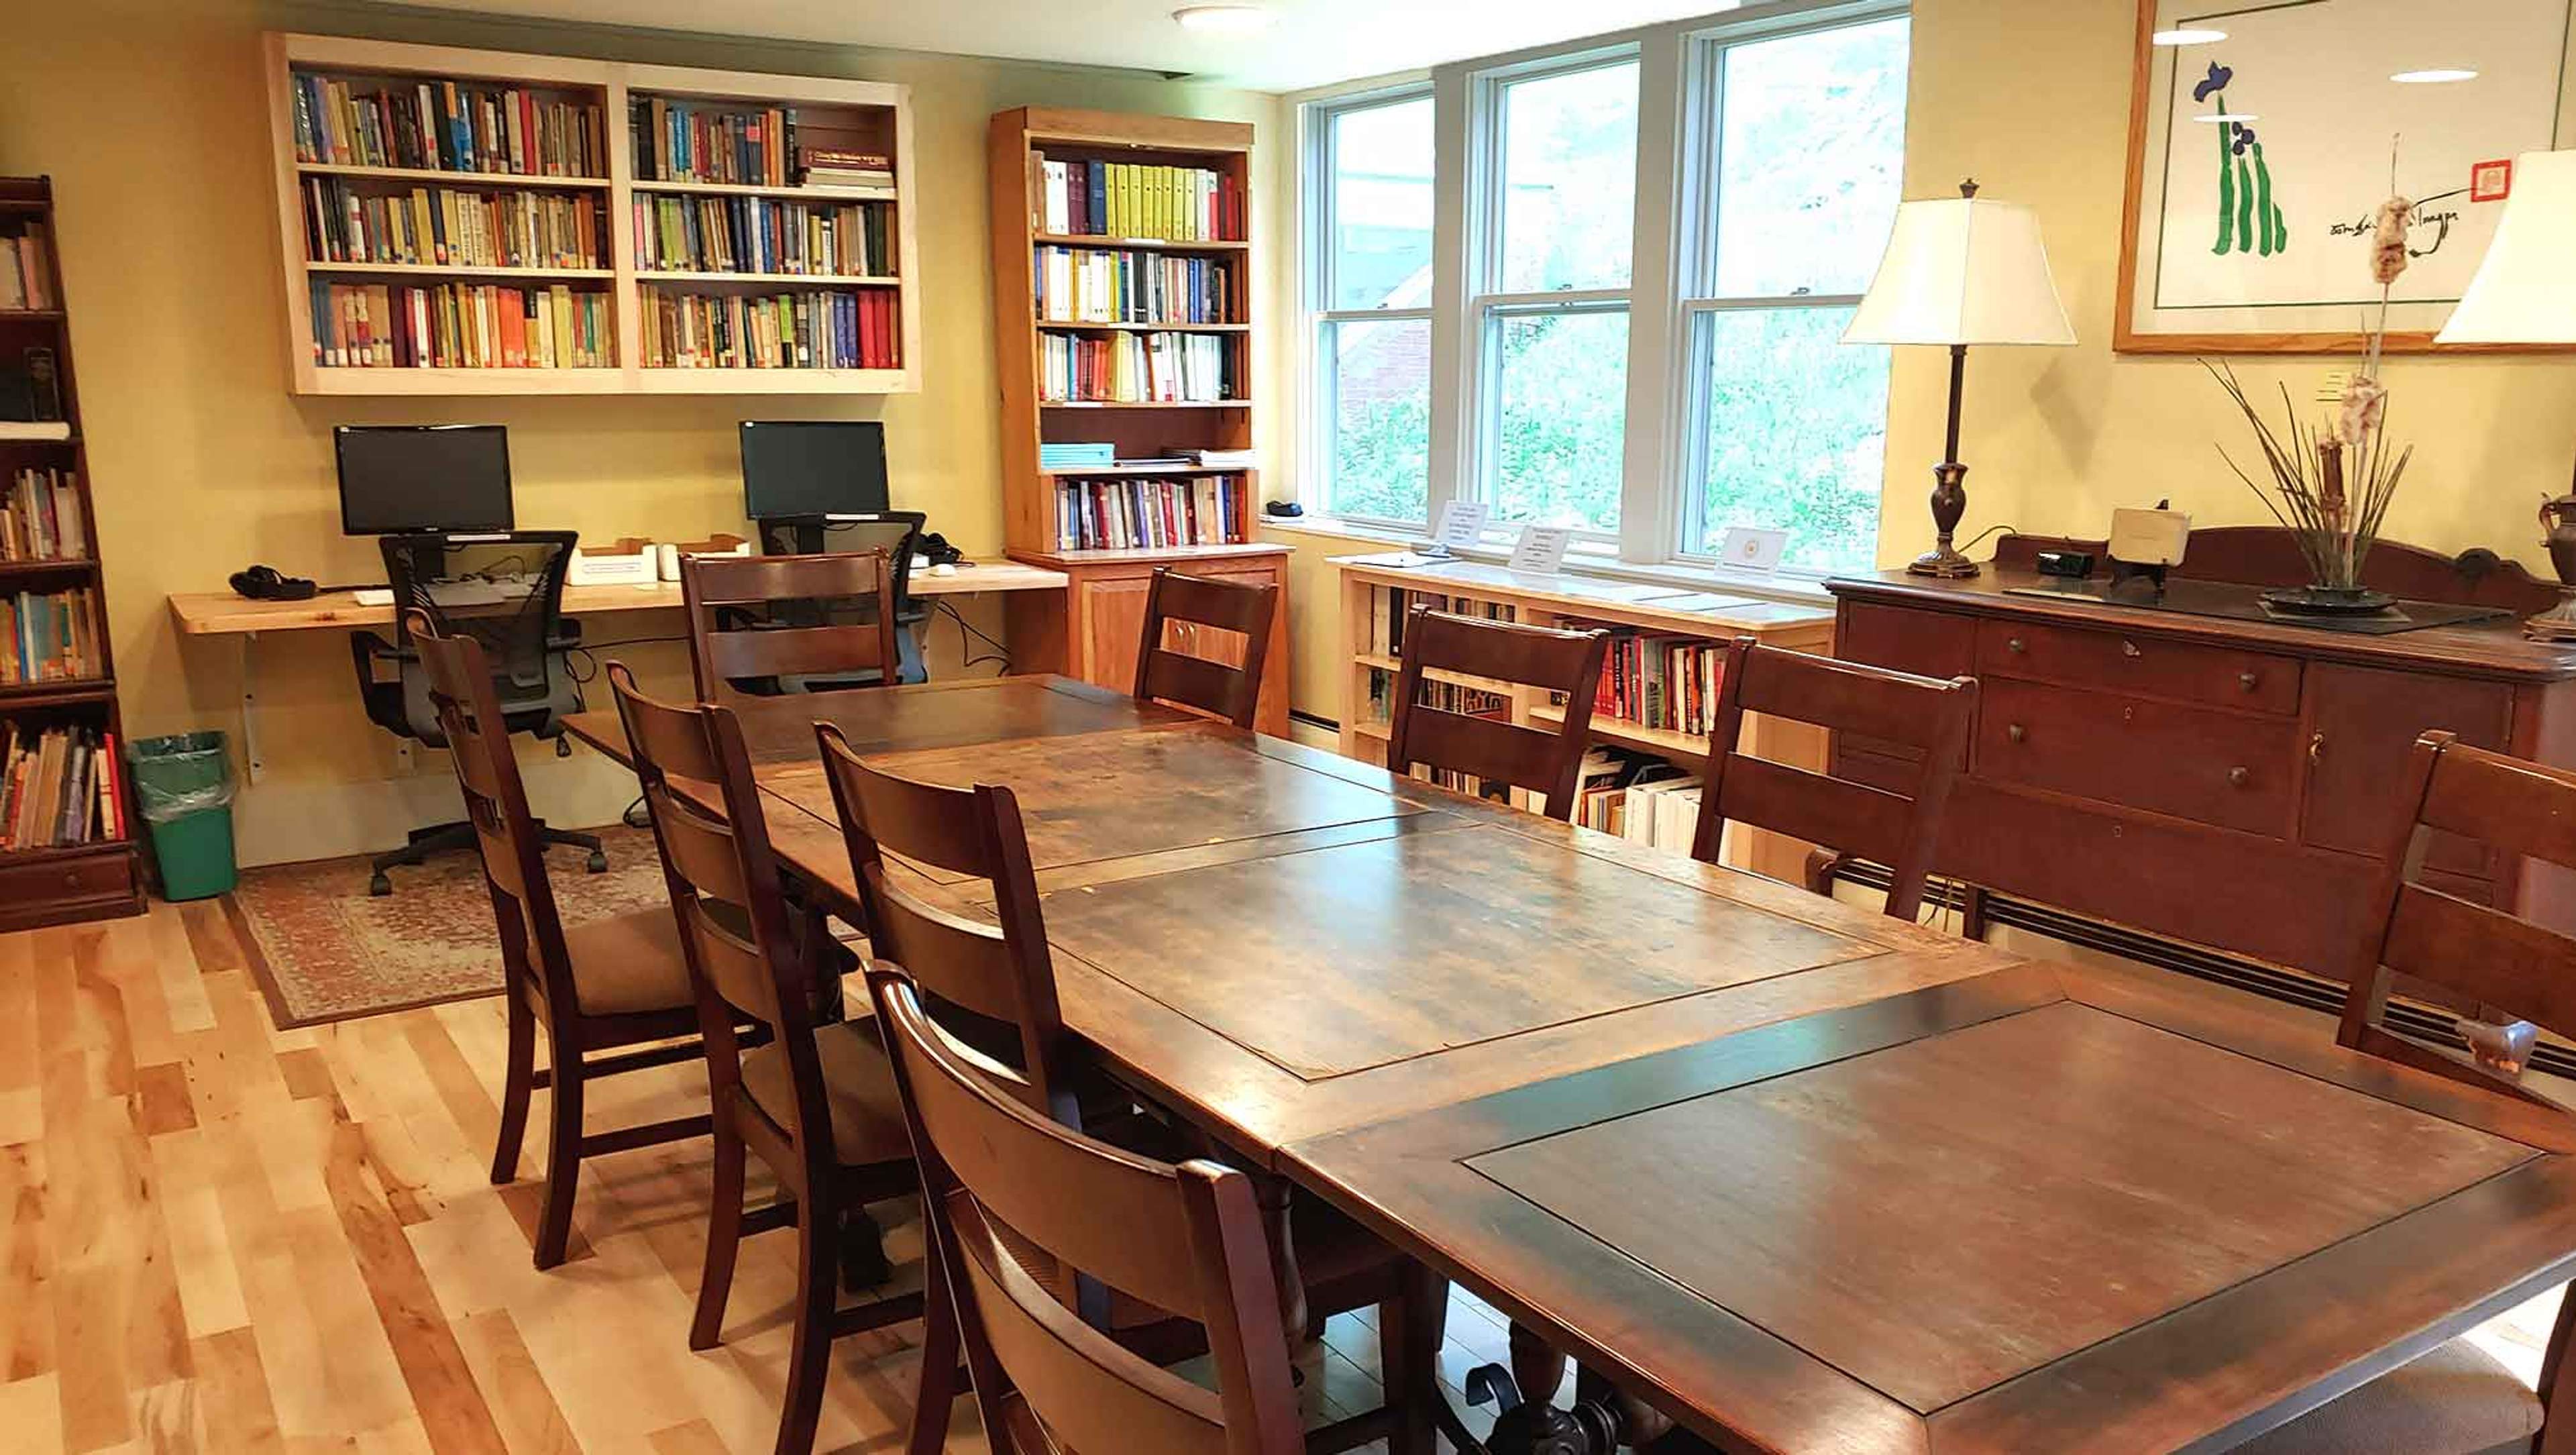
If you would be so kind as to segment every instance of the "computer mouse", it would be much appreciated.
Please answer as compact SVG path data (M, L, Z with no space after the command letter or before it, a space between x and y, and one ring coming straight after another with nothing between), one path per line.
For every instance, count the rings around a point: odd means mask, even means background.
M955 564L943 562L930 567L930 574L935 577L953 577L958 573Z

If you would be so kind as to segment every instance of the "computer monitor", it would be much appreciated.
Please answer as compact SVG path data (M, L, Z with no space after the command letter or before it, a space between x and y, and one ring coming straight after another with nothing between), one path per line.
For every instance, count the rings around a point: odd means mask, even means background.
M414 532L485 533L513 530L514 518L506 429L498 425L442 425L434 426L338 426L334 435L344 533L357 537Z
M883 512L890 508L882 424L873 421L787 422L745 421L739 426L747 519L774 520Z

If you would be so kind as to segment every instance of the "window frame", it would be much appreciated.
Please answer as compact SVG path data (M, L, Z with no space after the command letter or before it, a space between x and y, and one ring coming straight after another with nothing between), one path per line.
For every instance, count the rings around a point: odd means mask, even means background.
M1420 321L1429 329L1434 321L1432 302L1409 308L1346 309L1336 307L1335 122L1344 115L1434 98L1434 84L1426 77L1356 90L1304 104L1301 198L1305 199L1300 288L1302 297L1301 346L1304 355L1301 442L1311 462L1304 474L1313 484L1320 505L1337 519L1390 529L1422 530L1437 513L1436 472L1426 465L1425 512L1418 520L1340 511L1333 504L1333 463L1336 457L1338 385L1333 355L1325 343L1345 323ZM1439 181L1435 142L1434 200L1435 238ZM1435 357L1430 382L1434 395L1439 391L1439 376Z

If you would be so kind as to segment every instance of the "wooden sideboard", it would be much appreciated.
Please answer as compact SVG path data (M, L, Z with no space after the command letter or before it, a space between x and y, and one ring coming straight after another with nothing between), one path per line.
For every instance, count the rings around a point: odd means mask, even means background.
M1897 573L1836 580L1839 656L1931 675L1978 677L1981 697L1965 770L1948 808L1936 870L1976 886L2124 927L2323 974L2347 947L2410 744L2427 729L2556 765L2576 767L2576 650L2523 638L2516 619L2555 604L2559 589L2481 551L2456 559L2386 543L2370 558L2369 583L2407 599L2492 604L2513 613L2507 620L2374 636L2007 593L2040 581L2030 567L2042 548L2101 549L2097 542L2006 536L1983 576L1952 582ZM2437 835L2423 861L2429 883L2563 928L2576 929L2576 875L2498 856L2479 843ZM2196 531L2179 577L2269 585L2305 579L2287 534L2273 527ZM1895 786L1917 769L1884 745L1847 737L1833 746L1838 772Z

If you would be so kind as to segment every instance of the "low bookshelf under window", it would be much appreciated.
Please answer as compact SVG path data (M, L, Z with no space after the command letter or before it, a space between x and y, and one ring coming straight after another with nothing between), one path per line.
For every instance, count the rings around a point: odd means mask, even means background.
M1346 662L1340 750L1361 761L1385 765L1407 613L1414 605L1486 619L1568 629L1605 629L1613 636L1597 692L1575 821L1655 849L1687 855L1695 821L1698 775L1705 770L1725 644L1739 634L1795 650L1831 655L1835 622L1830 608L1747 598L1713 582L1701 587L1606 580L1570 574L1541 578L1467 560L1429 567L1396 566L1390 556L1338 557ZM1435 671L1428 688L1453 709L1520 724L1553 726L1564 721L1563 701L1544 690ZM1823 733L1810 726L1752 716L1747 719L1747 751L1821 771L1827 755ZM1806 846L1768 833L1729 830L1726 862L1795 882L1802 872ZM1497 789L1496 794L1538 812L1535 796ZM1482 783L1443 782L1462 791L1483 792Z

